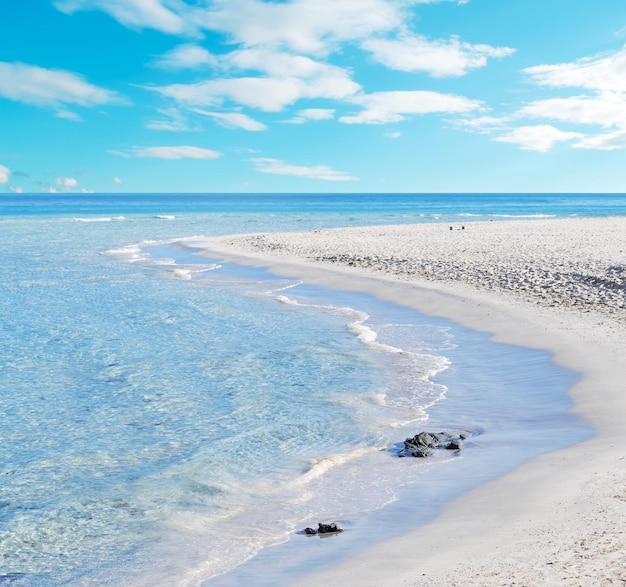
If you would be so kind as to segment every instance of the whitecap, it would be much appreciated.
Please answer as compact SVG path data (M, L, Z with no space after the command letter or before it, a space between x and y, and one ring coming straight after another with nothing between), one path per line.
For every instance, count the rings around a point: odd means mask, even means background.
M93 217L88 218L74 217L72 219L73 222L79 222L88 223L103 222L122 221L126 220L124 216L118 216L114 217L99 217L91 218Z

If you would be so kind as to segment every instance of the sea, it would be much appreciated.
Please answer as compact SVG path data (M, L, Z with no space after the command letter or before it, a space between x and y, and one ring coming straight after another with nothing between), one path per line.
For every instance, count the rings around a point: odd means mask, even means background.
M553 194L4 194L0 194L0 584L16 586L159 586L292 585L298 579L434 519L451 500L541 454L585 440L593 432L572 410L568 391L579 375L556 365L548 352L494 343L487 332L477 332L362 293L328 289L270 273L266 268L241 266L199 254L193 239L222 235L369 225L436 222L459 224L473 221L626 215L625 195ZM405 439L425 430L461 433L467 437L462 452L439 450L429 459L397 457ZM330 535L305 535L303 529L333 522L345 531Z

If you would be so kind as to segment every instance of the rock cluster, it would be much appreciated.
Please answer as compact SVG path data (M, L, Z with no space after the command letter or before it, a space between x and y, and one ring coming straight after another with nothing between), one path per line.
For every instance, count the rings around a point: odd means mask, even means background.
M421 432L411 438L407 438L404 442L404 449L400 450L399 457L405 457L410 456L424 458L432 455L433 451L437 449L441 449L455 451L460 451L466 438L466 434L460 434L455 436L445 432L434 433L428 432Z
M320 522L317 530L309 527L305 528L304 533L308 535L326 534L330 534L342 532L343 530L342 528L338 527L336 523L325 524Z

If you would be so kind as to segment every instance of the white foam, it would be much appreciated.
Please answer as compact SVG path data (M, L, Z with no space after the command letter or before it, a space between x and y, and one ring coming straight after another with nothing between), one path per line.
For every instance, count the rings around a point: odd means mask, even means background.
M153 264L156 265L176 265L176 261L174 259L168 258L162 258L158 259L153 259Z
M103 252L103 254L116 257L121 261L131 263L145 261L150 258L149 254L142 252L141 247L137 244L133 244L122 247L110 249Z
M363 322L357 321L349 325L349 330L356 334L359 339L370 348L377 351L392 353L406 353L403 349L390 345L377 342L378 336L375 330L364 324L365 319Z
M215 270L221 268L221 265L217 264L210 264L212 265L188 266L184 266L176 267L170 270L170 275L178 279L187 280L191 280L195 275ZM176 263L172 263L172 265L176 265Z
M381 447L370 447L358 449L347 453L330 455L311 461L307 470L304 474L293 481L290 485L292 487L299 487L310 483L326 475L329 471L356 459L360 458L367 454L381 450Z
M176 265L176 260L169 258L153 259L147 248L155 246L177 243L182 243L196 239L201 238L197 236L165 239L161 240L153 240L147 239L121 247L110 249L104 252L103 254L117 257L120 261L130 263L143 263L147 264L150 262L156 265ZM198 265L198 269L189 269L190 273L201 272L215 269L220 266L212 264L210 265ZM118 218L123 220L123 217ZM105 219L99 220L104 221Z
M175 278L185 280L191 280L192 276L191 271L184 269L174 269L170 271L172 272L171 273Z
M125 216L118 216L116 217L105 217L89 218L73 217L71 221L78 222L88 223L99 222L125 221Z

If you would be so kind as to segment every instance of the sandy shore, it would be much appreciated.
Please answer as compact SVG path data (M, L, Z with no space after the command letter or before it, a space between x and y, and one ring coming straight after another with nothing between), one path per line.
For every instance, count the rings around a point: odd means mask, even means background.
M195 243L207 249L208 255L242 263L270 266L273 272L332 287L369 292L380 298L400 303L428 314L446 317L471 328L492 333L494 340L552 351L555 361L582 374L581 380L571 389L576 411L585 417L597 434L585 443L538 457L505 477L487 484L454 501L438 519L408 535L379 545L343 564L302 580L301 586L328 584L372 586L593 586L626 585L626 218L607 218L475 223L453 226L437 224L370 227L209 239Z

